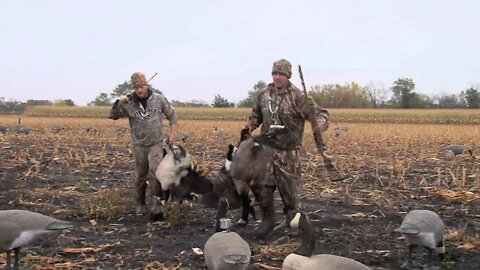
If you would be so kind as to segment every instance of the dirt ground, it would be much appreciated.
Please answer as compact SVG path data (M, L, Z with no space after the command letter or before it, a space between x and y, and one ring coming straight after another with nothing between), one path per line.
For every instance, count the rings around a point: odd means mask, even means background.
M116 134L116 129L121 123L106 120L94 123L99 127L99 134L86 133L85 127L90 121L78 122L64 121L65 129L57 134L50 131L53 119L26 119L22 122L35 128L31 135L15 135L13 131L0 136L0 209L27 209L70 221L74 224L74 228L59 235L49 237L51 242L22 250L22 266L27 269L205 269L203 257L193 254L192 247L202 248L213 232L215 211L190 202L171 206L167 222L149 223L147 217L134 215L132 185L134 177L133 159L130 149L128 132ZM350 257L376 269L399 269L407 254L407 247L402 237L393 231L401 222L404 215L412 209L428 209L438 212L446 226L446 259L442 264L442 269L480 269L480 231L479 160L474 161L466 154L452 160L437 156L436 149L455 136L474 144L479 137L479 128L459 134L445 126L416 127L408 125L351 125L336 139L331 132L325 134L339 167L349 178L343 182L331 182L326 178L322 160L316 155L310 133L306 133L303 169L304 179L301 184L301 209L308 213L317 231L315 254L326 253ZM227 132L225 137L219 138L212 133L213 122L183 122L178 130L189 132L190 138L185 145L207 175L213 178L223 162L227 144L236 142L242 122L216 123ZM256 222L251 222L245 228L234 228L252 247L252 270L257 268L253 264L260 263L280 267L284 258L299 244L299 237L293 232L281 231L271 234L264 240L254 239L251 234ZM283 219L281 202L276 192L276 221ZM421 264L427 255L420 247L415 254L417 264ZM229 212L235 220L239 217L238 210ZM4 267L5 255L0 255L0 267ZM450 139L435 135L439 129ZM418 134L410 134L414 128Z

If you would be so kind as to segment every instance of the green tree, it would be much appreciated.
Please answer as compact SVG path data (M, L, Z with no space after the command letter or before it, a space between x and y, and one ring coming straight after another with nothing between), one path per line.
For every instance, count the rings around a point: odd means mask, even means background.
M351 82L343 85L337 84L333 84L317 85L313 87L309 94L315 101L319 105L326 108L358 108L373 107L372 103L366 88L355 82Z
M53 105L60 106L74 106L74 102L70 99L58 99L54 101Z
M216 95L212 103L212 107L233 107L236 105L232 102L230 102L225 98L219 95Z
M407 78L398 78L394 83L391 89L393 93L392 102L395 105L402 108L412 108L413 102L418 100L414 94L415 86L413 79Z
M456 94L444 94L446 93L443 94L434 96L434 100L438 103L438 107L441 108L454 108L461 107L462 104L460 102Z
M38 100L28 99L26 103L27 103L27 106L31 106L44 105L42 106L48 105L52 105L52 102L48 100Z
M433 99L428 96L424 94L418 94L413 92L409 94L409 107L407 108L430 108L434 107L433 103Z
M133 90L133 87L131 83L132 82L126 81L122 83L117 85L113 90L111 94L112 99L115 99L128 94Z
M25 109L27 104L26 103L14 100L11 100L7 101L4 97L0 97L0 112L6 113L12 113L23 112Z
M112 98L106 93L101 93L95 98L96 99L87 104L89 105L87 106L111 106L112 104Z
M261 90L267 87L267 83L263 81L258 81L253 87L253 89L248 92L248 97L238 102L238 107L252 107L258 95Z
M130 81L126 81L122 83L117 85L110 94L112 99L116 99L124 95L125 95L129 94L135 90L133 90L133 86ZM161 93L162 92L154 88L154 92L159 93Z
M65 99L67 100L64 100L67 106L75 106L75 102L74 104L73 100L69 99Z
M466 90L461 92L460 96L461 96L465 103L468 108L480 108L480 92L476 89L472 87L470 87L470 88Z

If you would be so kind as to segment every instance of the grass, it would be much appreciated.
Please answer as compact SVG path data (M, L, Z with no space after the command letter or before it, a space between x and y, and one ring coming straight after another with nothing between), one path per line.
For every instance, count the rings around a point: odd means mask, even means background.
M480 109L395 109L329 109L332 122L357 123L399 123L422 124L480 124ZM201 108L179 107L175 108L178 119L183 120L246 120L252 110L249 108ZM35 106L28 107L24 114L28 116L47 117L69 117L92 118L106 118L109 107L98 107L76 106L72 107L52 106Z

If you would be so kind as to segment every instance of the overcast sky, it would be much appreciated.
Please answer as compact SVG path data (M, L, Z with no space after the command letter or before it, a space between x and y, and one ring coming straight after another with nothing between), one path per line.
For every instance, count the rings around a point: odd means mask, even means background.
M301 63L307 86L355 81L363 85L372 82L388 87L399 77L413 78L416 83L416 91L430 95L437 93L456 93L480 82L479 21L480 1L401 0L395 1L380 0L322 1L241 0L129 1L112 0L52 1L1 0L0 5L0 97L24 101L28 99L72 99L77 105L84 105L95 98L100 92L110 93L116 85L129 79L132 72L143 71L149 76L158 71L158 75L152 82L153 86L163 91L167 98L184 101L198 99L211 102L217 93L231 101L238 101L246 97L249 91L258 80L271 81L271 68L273 61L286 57L294 66L293 82L300 86L297 67Z

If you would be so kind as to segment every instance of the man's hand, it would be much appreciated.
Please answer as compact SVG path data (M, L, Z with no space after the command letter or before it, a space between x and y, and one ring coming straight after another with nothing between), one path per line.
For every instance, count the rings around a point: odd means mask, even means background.
M177 126L175 122L174 124L170 124L170 131L168 140L168 144L173 145L175 141L176 131L177 133Z
M129 102L129 98L126 96L124 95L120 97L119 101L118 106L120 106L124 104L128 104Z
M247 123L244 128L249 130L247 131L250 133L252 133L255 129L255 128L249 124Z
M168 139L168 143L169 145L173 145L175 141L174 135L170 134L169 138Z

